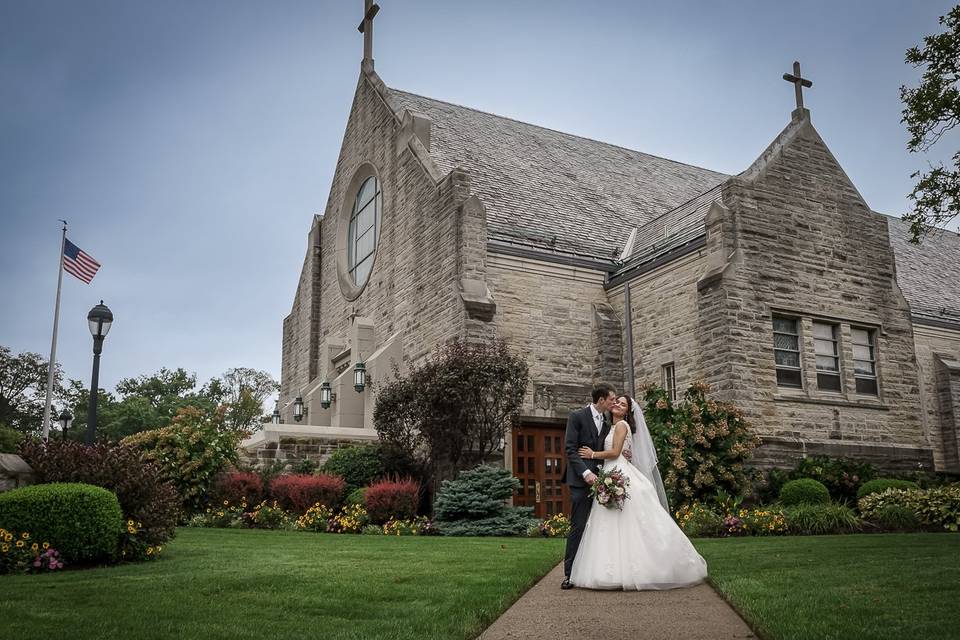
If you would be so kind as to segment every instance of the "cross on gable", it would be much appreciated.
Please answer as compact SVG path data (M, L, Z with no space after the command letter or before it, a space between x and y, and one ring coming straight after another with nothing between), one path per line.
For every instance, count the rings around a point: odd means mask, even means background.
M373 20L379 11L380 7L371 0L365 0L365 11L363 19L358 27L358 31L364 35L364 52L363 63L373 64Z
M794 84L796 97L797 109L803 109L803 103L802 88L804 87L808 88L812 87L812 81L801 77L800 67L800 63L796 60L793 64L793 74L786 73L782 76L784 80Z

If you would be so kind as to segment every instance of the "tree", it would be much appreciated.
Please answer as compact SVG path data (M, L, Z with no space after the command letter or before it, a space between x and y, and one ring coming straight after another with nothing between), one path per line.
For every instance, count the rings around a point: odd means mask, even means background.
M911 137L907 145L910 152L926 152L960 122L960 90L957 85L960 74L960 6L956 6L945 16L939 17L939 23L947 28L946 32L924 37L924 47L911 47L906 53L906 62L916 67L924 68L919 86L915 88L901 87L900 96L904 106L901 122L905 123ZM914 210L902 216L910 225L911 242L918 243L931 228L950 222L960 213L960 151L952 156L953 168L945 167L942 162L925 173L918 171L910 176L919 180L909 196L914 202Z
M250 368L239 367L230 369L218 380L212 380L207 388L209 393L218 393L223 403L227 405L226 426L235 431L255 430L261 428L264 411L263 403L275 392L279 389L279 385L269 373Z
M44 407L48 369L46 361L38 353L26 352L14 356L10 348L0 345L0 424L6 425L24 434L39 434L42 430L42 418ZM62 375L60 368L56 366L54 377L54 393L61 396L60 382Z
M519 415L529 376L527 364L522 357L511 352L503 341L481 344L456 341L437 349L425 363L412 368L405 377L399 377L378 389L374 413L374 423L382 442L396 447L426 464L431 472L433 489L437 489L441 480L453 477L457 470L473 467L486 461L497 451Z

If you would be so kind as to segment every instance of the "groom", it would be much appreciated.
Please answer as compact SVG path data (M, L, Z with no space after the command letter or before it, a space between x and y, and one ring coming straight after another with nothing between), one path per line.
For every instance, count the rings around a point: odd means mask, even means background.
M604 415L616 401L616 394L613 387L602 382L594 387L592 393L592 404L569 414L565 435L566 471L563 482L568 485L572 501L571 528L567 539L564 563L564 580L561 585L561 589L569 589L573 586L569 579L573 563L589 516L593 501L588 489L596 480L596 472L601 461L581 458L578 453L579 448L585 446L597 451L603 450L603 443L610 430L610 424Z

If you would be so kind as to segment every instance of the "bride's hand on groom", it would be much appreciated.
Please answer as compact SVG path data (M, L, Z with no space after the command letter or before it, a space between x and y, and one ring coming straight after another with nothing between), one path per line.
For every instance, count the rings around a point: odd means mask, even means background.
M579 456L583 459L595 459L594 451L590 448L585 446L579 448L578 451Z

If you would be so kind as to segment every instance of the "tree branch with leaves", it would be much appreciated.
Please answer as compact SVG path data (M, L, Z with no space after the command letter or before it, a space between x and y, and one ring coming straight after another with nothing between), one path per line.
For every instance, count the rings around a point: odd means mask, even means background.
M960 89L957 84L960 77L960 6L956 6L945 16L939 17L939 23L947 28L945 32L924 37L923 47L911 47L906 53L906 62L923 70L920 84L916 88L900 87L900 96L904 106L901 122L905 123L910 136L907 149L913 153L926 153L948 132L960 124ZM960 151L952 156L952 167L946 167L942 162L925 172L917 171L910 176L919 179L909 197L914 203L913 211L904 215L902 219L910 223L910 242L918 243L929 230L950 222L960 214Z

